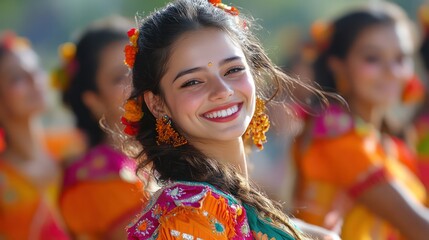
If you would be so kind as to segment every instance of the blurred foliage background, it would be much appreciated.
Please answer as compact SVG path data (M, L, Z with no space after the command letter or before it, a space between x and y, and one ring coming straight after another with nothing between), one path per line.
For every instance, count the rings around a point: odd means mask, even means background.
M30 39L34 47L41 57L44 67L48 70L54 66L58 60L57 53L57 46L63 42L73 40L73 35L94 20L115 14L134 18L136 13L147 15L155 8L162 7L169 0L41 0L0 0L0 31L9 29L15 31L19 34ZM308 38L308 29L312 22L317 19L329 20L347 11L355 6L367 3L376 4L378 0L252 0L224 0L223 2L238 7L244 14L251 14L262 28L258 34L274 61L279 62L283 56L293 49L297 41ZM393 0L399 5L405 9L411 18L415 20L418 7L425 0Z

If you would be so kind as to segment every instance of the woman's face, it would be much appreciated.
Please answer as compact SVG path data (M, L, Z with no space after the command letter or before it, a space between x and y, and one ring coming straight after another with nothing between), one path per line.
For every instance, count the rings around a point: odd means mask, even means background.
M403 87L407 79L411 77L413 65L411 57L412 51L412 44L411 35L403 26L401 27L393 25L379 25L367 28L358 37L341 65L343 79L336 79L340 81L347 81L349 86L347 96L351 101L363 103L370 106L382 107L386 107L399 101L402 93Z
M32 49L23 46L22 48L14 49L7 53L0 59L0 118L5 119L1 116L7 116L8 119L19 119L28 118L44 110L46 106L46 91L46 79L38 64L38 58Z
M130 79L127 75L127 68L124 63L123 58L123 47L128 43L125 40L112 43L106 46L102 51L99 58L99 66L96 75L97 93L101 108L99 112L104 115L109 124L119 124L120 117L123 113L120 109L129 93L130 87Z
M191 143L209 143L215 141L222 141L235 140L243 135L254 113L255 101L255 87L253 78L241 47L232 40L226 33L215 29L206 28L186 33L177 40L173 47L165 75L161 79L161 89L165 102L163 110L173 121Z

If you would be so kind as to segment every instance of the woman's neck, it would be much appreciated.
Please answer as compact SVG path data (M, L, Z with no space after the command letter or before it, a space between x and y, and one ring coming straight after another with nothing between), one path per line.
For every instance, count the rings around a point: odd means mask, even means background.
M200 149L203 153L212 158L218 161L235 166L247 180L248 176L247 165L245 150L243 141L241 137L235 140L222 142L201 143L201 142L197 143L193 143L196 148Z
M363 101L357 101L349 100L349 103L352 113L357 116L361 118L361 119L375 127L376 129L381 130L384 116L385 116L385 111L383 108L377 107L371 104L367 104L362 102Z
M2 123L5 131L7 142L6 149L4 153L7 156L12 156L19 159L24 160L28 160L33 158L41 154L44 148L42 142L40 141L41 137L41 132L37 120L33 119L21 119L17 120L15 119L12 121L7 121L6 123Z

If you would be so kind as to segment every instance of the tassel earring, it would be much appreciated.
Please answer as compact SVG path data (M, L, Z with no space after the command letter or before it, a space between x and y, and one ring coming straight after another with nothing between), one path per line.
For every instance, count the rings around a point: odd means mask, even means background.
M166 115L162 117L161 117L156 120L156 129L157 133L156 142L159 145L164 144L171 145L174 147L183 146L181 145L187 144L187 140L176 131L171 125L171 119Z
M256 99L256 103L255 112L247 129L244 135L244 139L248 139L252 137L253 142L259 150L263 150L263 144L267 142L266 136L265 133L269 130L270 124L269 118L267 114L265 114L265 101L258 97Z

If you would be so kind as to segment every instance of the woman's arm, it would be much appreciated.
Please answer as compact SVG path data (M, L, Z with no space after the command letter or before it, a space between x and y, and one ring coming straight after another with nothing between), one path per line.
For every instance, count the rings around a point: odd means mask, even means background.
M370 210L387 221L400 231L403 236L407 239L420 240L426 240L429 236L429 212L425 207L409 196L405 189L404 189L398 184L393 181L388 182L383 181L367 189L358 196L357 201L365 206Z
M339 236L335 233L324 228L307 223L299 219L291 219L300 230L306 235L316 240L340 240Z

